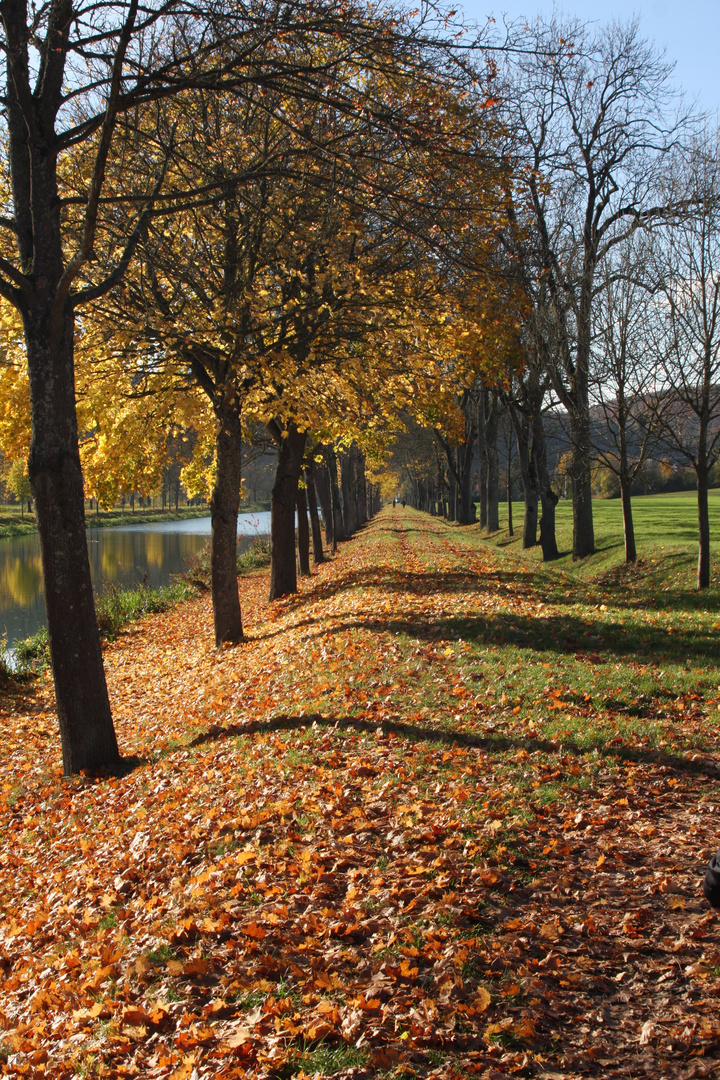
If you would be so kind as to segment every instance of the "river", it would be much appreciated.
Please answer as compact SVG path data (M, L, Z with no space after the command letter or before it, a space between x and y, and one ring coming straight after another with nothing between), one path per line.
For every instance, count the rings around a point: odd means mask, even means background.
M86 531L94 589L99 593L111 585L124 588L132 587L146 579L152 587L168 584L173 576L183 572L189 561L210 539L210 516L200 518L104 528L91 528ZM5 648L29 636L46 623L39 544L36 534L0 539L0 633L6 636ZM270 512L241 515L238 521L238 550L245 550L257 536L270 534Z

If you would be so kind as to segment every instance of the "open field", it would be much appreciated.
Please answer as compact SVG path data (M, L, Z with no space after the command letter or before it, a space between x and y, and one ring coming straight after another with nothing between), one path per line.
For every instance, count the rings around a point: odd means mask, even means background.
M385 511L291 598L268 605L266 571L240 578L248 643L215 651L209 602L205 596L135 625L105 649L108 680L122 752L140 759L128 776L101 780L62 780L50 682L6 690L2 702L3 761L0 765L0 1061L6 1075L189 1077L464 1077L712 1077L720 1059L720 919L703 901L698 884L719 832L720 611L718 590L661 592L645 570L584 582L569 565L546 568L467 529L401 509Z
M694 491L633 497L633 511L638 555L641 560L659 556L663 561L663 574L670 573L670 580L663 582L681 589L694 581L697 562L697 497ZM594 558L573 566L573 573L581 577L593 578L624 560L624 544L621 503L619 499L595 499L593 505L597 554ZM557 536L561 557L556 566L564 567L572 563L572 505L570 500L560 500L557 509ZM709 502L713 584L720 585L720 488L709 491ZM520 550L524 507L523 502L513 502L514 538L509 538L507 531L507 503L500 503L500 532L494 535L493 541ZM526 553L526 557L541 561L542 551L538 548Z

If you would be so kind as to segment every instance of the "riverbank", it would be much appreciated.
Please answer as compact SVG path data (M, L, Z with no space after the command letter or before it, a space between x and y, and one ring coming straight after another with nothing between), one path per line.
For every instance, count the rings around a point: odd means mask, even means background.
M111 585L96 600L98 628L104 642L111 642L132 624L148 616L166 611L210 588L210 547L209 542L189 563L187 570L169 585L153 588L145 583L131 589L121 589ZM21 681L37 676L49 668L50 658L47 629L44 625L34 634L15 643L8 657L0 656L0 682ZM238 576L269 566L270 561L270 546L267 538L259 537L237 557Z
M100 528L191 519L209 516L209 505L183 508L177 511L151 509L138 509L134 512L127 510L100 511L100 513L86 511L86 528ZM34 513L25 512L24 518L19 512L15 513L7 506L0 509L0 538L35 534L37 529Z
M699 895L700 874L717 841L720 624L716 616L643 586L610 581L602 589L506 553L447 523L399 509L384 512L283 601L268 603L265 571L239 579L247 642L215 650L208 593L136 624L105 649L107 679L120 747L141 762L129 775L102 781L63 780L50 678L1 697L0 828L0 983L7 1073L30 1073L42 1062L44 1076L345 1076L559 1076L711 1077L717 1067L720 1026L715 1005L720 987L719 920Z

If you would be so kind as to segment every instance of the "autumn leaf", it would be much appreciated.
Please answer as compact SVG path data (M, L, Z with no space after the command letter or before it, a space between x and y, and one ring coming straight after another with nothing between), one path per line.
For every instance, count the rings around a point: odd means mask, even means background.
M463 1071L522 1073L526 1054L542 1054L544 1072L596 1070L598 1059L672 1076L668 1039L693 1061L712 1060L718 1027L708 1006L718 982L713 916L698 894L698 851L711 852L716 833L711 783L697 768L586 752L561 746L530 747L524 721L481 689L491 673L513 701L518 677L570 683L536 662L536 650L491 653L467 638L452 638L452 660L429 634L442 619L468 618L499 601L481 590L508 562L445 522L406 513L389 531L384 513L287 601L268 606L266 573L239 579L249 636L241 652L213 650L210 607L204 596L149 620L104 652L121 737L145 763L121 778L62 782L35 731L38 713L52 714L51 683L40 680L0 700L6 758L0 777L7 800L3 806L0 953L3 1039L24 1068L40 1053L46 1077L62 1076L66 1061L91 1039L107 1069L199 1073L206 1060L219 1075L241 1069L250 1079L285 1067L322 1075L330 1049L371 1070L412 1067L447 1080ZM319 713L312 686L352 677L367 699ZM536 610L533 579L514 563L500 603ZM473 709L458 714L453 678L472 691ZM716 739L714 719L690 724L693 739ZM235 717L219 730L211 703L222 697ZM398 634L393 626L401 602L412 633ZM473 587L457 591L458 565ZM377 615L377 596L387 599L387 613ZM145 842L133 848L140 821ZM402 690L388 703L393 681Z

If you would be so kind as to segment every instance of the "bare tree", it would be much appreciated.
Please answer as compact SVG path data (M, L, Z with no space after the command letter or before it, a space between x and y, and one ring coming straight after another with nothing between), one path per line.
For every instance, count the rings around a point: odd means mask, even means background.
M545 279L558 342L550 370L554 388L568 414L572 442L573 556L581 558L595 551L591 496L591 459L589 385L591 333L596 273L613 248L638 226L666 214L655 198L665 154L685 129L687 119L672 113L671 67L639 36L637 20L591 31L576 21L565 24L554 18L525 26L517 36L517 52L510 62L505 95L508 117L517 138L517 157L527 189L527 231L523 249Z
M667 398L654 399L652 412L644 404L655 389L655 370L646 363L649 355L647 331L652 314L651 280L649 274L647 243L635 236L615 259L608 260L598 280L598 299L595 312L590 377L594 422L591 431L591 439L597 459L618 478L621 493L626 563L636 562L637 554L632 511L631 490L634 480L657 444L660 420Z
M485 462L485 469L481 471L485 488L486 526L488 533L499 531L499 477L498 432L502 409L502 401L499 389L482 383L477 394L478 402L477 406L478 426L483 431L482 446Z
M720 458L720 134L715 130L694 144L685 155L678 155L670 172L670 197L684 194L694 207L655 246L655 268L657 295L653 347L654 387L645 396L646 406L662 427L663 440L669 448L687 461L695 471L697 482L699 541L697 584L699 590L710 585L710 537L708 503L709 472Z
M523 486L525 507L523 530L523 548L529 548L537 544L538 502L541 508L540 525L540 541L544 561L552 561L558 557L555 527L555 513L558 497L553 489L547 466L547 451L543 415L547 407L548 383L547 366L537 350L529 348L526 366L522 372L515 374L512 380L510 392L506 394L517 442L520 475Z

